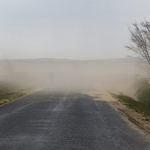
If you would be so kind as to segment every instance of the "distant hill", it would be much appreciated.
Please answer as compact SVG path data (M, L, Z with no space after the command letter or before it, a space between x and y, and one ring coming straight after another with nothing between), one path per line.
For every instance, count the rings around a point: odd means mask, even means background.
M17 59L15 60L28 61L72 61L68 59L64 59L50 58L34 58L32 59Z
M95 59L83 60L79 60L65 59L50 58L35 58L31 59L9 59L9 61L139 61L135 58L120 58L106 59Z
M117 58L115 59L107 59L105 60L112 61L138 61L138 59L136 58Z

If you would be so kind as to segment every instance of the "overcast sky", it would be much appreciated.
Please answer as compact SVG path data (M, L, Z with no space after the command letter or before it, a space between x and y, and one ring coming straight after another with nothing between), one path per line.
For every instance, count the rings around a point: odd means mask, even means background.
M128 30L128 25L131 25L133 21L141 22L145 18L150 21L150 1L146 0L76 0L0 0L0 57L3 58L5 54L11 59L20 58L56 58L79 59L97 59L120 58L126 57L131 54L132 53L123 47L129 43L130 36Z

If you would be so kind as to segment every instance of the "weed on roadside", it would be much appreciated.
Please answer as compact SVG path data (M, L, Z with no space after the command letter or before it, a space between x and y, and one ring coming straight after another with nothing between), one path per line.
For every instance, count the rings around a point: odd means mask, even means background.
M127 106L127 107L132 109L137 112L140 113L145 116L150 116L150 106L148 106L140 102L136 101L132 98L128 96L121 94L118 95L113 93L110 93L113 97Z

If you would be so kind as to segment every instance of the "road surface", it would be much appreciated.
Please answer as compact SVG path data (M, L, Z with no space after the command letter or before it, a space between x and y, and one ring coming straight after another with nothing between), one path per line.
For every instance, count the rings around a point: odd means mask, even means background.
M129 125L128 121L111 107L107 102L103 101L93 101L91 97L83 94L77 93L65 92L58 92L40 91L30 95L26 96L10 103L0 107L0 150L150 150L150 144L148 140L145 135L134 129Z

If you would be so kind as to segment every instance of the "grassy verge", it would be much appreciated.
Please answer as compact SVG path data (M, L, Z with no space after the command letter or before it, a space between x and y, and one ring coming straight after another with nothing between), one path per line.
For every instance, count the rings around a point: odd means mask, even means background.
M30 92L34 90L32 89L27 88L29 89L24 89L17 92L2 93L0 95L0 106L9 102L16 99L26 95L30 93L32 93Z
M117 94L110 93L113 97L124 104L129 108L130 108L139 113L140 113L145 116L150 116L150 106L148 106L140 102L136 101L130 97L122 94L117 95Z

